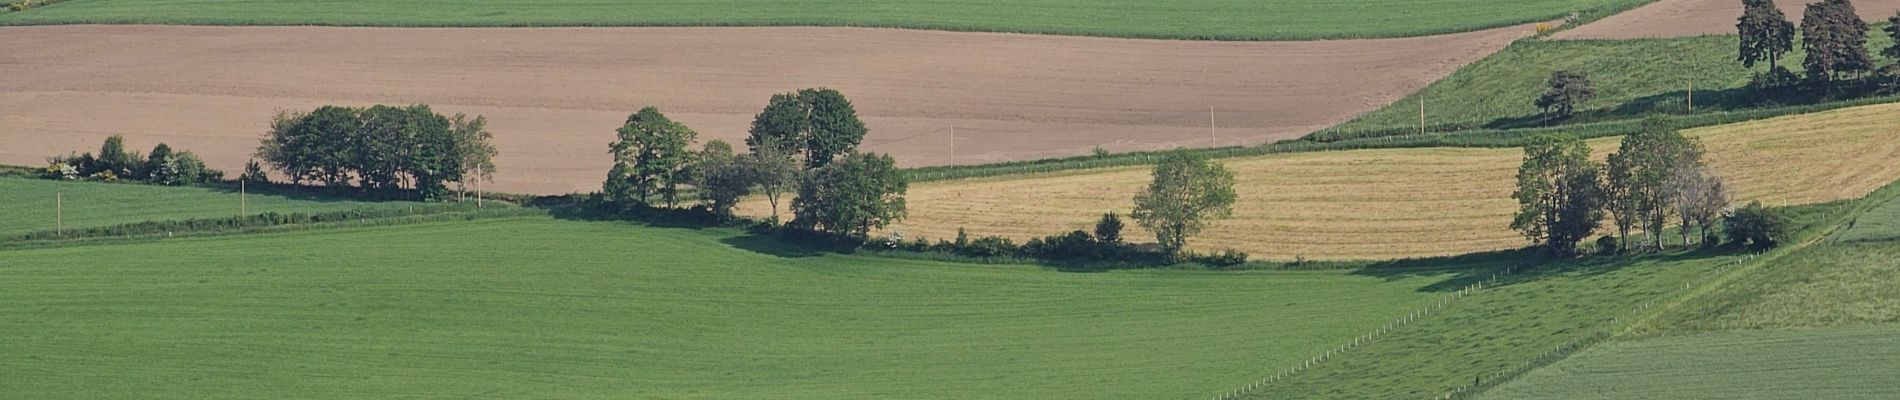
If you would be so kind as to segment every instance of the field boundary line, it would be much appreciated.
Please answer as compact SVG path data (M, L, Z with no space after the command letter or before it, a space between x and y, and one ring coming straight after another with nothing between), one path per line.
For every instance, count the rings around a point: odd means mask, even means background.
M1290 378L1301 373L1324 365L1333 358L1364 346L1375 343L1378 339L1442 311L1448 307L1467 297L1477 294L1488 288L1495 288L1502 279L1509 277L1532 265L1527 263L1514 265L1497 270L1488 277L1475 283L1462 287L1451 293L1441 295L1422 308L1416 309L1377 328L1356 336L1334 348L1320 353L1288 368L1281 370L1276 370L1271 374L1242 386L1213 396L1212 400L1233 400L1265 388L1273 384Z

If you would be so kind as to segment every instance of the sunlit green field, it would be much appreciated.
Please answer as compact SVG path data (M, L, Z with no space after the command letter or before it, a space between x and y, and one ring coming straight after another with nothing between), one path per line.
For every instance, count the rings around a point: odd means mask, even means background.
M479 0L331 1L297 0L211 1L192 0L74 0L0 17L0 24L60 24L71 23L253 25L455 26L863 26L1128 37L1285 40L1296 39L1413 36L1464 31L1558 19L1572 12L1599 14L1629 8L1652 0L1450 0L1428 1L1364 0L1196 0L1174 1L1118 0L1017 0L889 1L843 0L782 1L772 0L686 0L662 2L638 2L622 0L571 0L556 2Z
M1710 400L1723 399L1892 399L1900 396L1900 373L1895 373L1895 366L1900 364L1900 326L1725 332L1611 343L1535 372L1485 395L1484 399L1554 399L1581 400L1604 399Z
M1160 271L1065 273L1028 266L990 266L804 253L731 231L651 228L616 222L586 222L527 217L463 222L166 240L149 243L0 251L0 338L0 392L19 398L188 398L337 397L548 398L1043 398L1204 398L1264 376L1265 371L1303 359L1425 304L1461 272L1450 270L1388 275L1333 271L1226 272Z

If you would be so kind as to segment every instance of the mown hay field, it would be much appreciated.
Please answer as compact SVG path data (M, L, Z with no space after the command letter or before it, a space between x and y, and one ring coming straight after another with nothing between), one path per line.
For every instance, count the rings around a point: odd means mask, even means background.
M0 13L0 24L73 24L322 25L365 26L858 26L1155 38L1250 40L1293 40L1412 36L1468 31L1558 19L1574 11L1600 15L1635 7L1654 0L1521 0L1502 3L1489 0L1443 0L1424 2L1398 2L1374 0L1280 0L1268 4L1249 0L1188 0L1164 2L1141 0L1023 0L891 1L835 0L782 1L770 0L679 0L660 2L628 2L620 0L568 0L555 2L480 0L334 1L274 0L227 2L188 0L88 0L68 2L12 14Z
M1517 206L1511 198L1520 149L1425 148L1362 150L1275 155L1218 160L1236 172L1239 198L1233 218L1215 223L1189 246L1200 250L1238 249L1266 259L1385 259L1447 255L1521 247L1528 242L1507 226ZM1709 152L1708 161L1730 183L1739 201L1760 201L1772 205L1793 205L1857 198L1900 177L1900 104L1885 104L1688 130L1685 134L1702 139ZM919 183L908 191L909 217L887 230L910 238L951 239L961 227L973 235L998 235L1021 240L1087 228L1104 212L1128 213L1133 195L1151 180L1146 166ZM1618 137L1590 141L1600 159L1615 149ZM743 204L744 215L770 214L763 200ZM1126 236L1151 240L1151 234L1137 230Z
M1025 266L976 265L812 253L727 229L661 229L630 224L523 217L444 223L164 240L142 243L0 251L0 338L0 392L8 398L146 399L151 398L397 398L423 393L446 398L574 398L973 399L1205 398L1259 378L1262 370L1296 362L1416 309L1490 267L1410 270L1399 276L1348 271L1134 271L1070 273Z

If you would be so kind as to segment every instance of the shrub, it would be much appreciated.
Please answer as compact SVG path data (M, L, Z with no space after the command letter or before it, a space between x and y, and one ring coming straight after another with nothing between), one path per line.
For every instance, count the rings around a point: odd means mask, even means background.
M1229 249L1216 253L1212 253L1204 255L1191 253L1186 256L1187 261L1218 267L1225 267L1243 264L1248 261L1249 254Z
M269 184L270 182L267 174L256 160L252 159L246 165L244 171L239 180L252 184Z
M1101 244L1087 232L1077 230L1065 234L1053 235L1045 238L1033 240L1023 246L1022 252L1033 257L1052 260L1073 260L1094 258L1103 253Z
M1606 235L1596 240L1596 249L1599 254L1604 255L1614 255L1619 253L1620 247L1618 240L1615 236Z
M1760 202L1754 202L1742 208L1728 212L1724 219L1726 232L1732 244L1742 245L1755 249L1767 249L1777 246L1787 233L1788 221L1781 213L1763 207Z
M1014 255L1019 248L1010 239L997 236L984 236L971 241L966 245L959 248L957 253L967 256L985 258L1000 257Z
M1096 240L1104 244L1113 245L1118 245L1123 242L1122 233L1125 225L1118 215L1112 212L1105 213L1095 226L1094 233Z

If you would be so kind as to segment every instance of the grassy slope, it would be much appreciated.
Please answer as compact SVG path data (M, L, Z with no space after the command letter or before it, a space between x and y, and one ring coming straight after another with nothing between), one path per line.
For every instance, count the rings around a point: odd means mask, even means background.
M1299 399L1322 398L1355 399L1435 398L1453 387L1471 383L1473 378L1515 365L1607 323L1613 317L1734 259L1730 256L1672 255L1628 260L1587 260L1540 266L1505 280L1503 286L1487 289L1428 318L1361 349L1348 352L1322 366L1244 397L1251 399Z
M1517 381L1486 394L1485 399L1686 399L1889 399L1900 396L1900 377L1891 366L1900 365L1900 326L1786 330L1721 332L1606 344L1530 374Z
M1236 248L1268 259L1377 259L1442 255L1513 248L1527 243L1507 226L1517 206L1510 198L1515 170L1521 162L1521 150L1424 148L1339 151L1229 158L1220 161L1237 172L1239 201L1233 219L1217 222L1191 244L1207 249ZM1726 177L1739 198L1784 205L1858 198L1900 177L1900 141L1891 127L1900 120L1900 105L1883 104L1687 130L1685 134L1703 139L1713 167ZM1132 195L1150 178L1145 167L1114 168L943 181L913 184L907 196L910 216L897 227L908 237L951 238L960 226L974 235L1005 235L1020 241L1090 226L1105 211L1126 213L1132 206ZM1600 158L1613 151L1619 138L1603 138L1590 141ZM763 200L743 204L741 211L750 215L768 215ZM1132 231L1128 236L1144 241L1151 235Z
M1696 113L1732 111L1748 107L1738 89L1746 85L1753 73L1734 61L1736 39L1733 35L1682 38L1603 41L1520 41L1498 53L1462 69L1397 102L1334 128L1343 131L1388 129L1415 130L1418 123L1418 105L1420 97L1426 98L1428 123L1434 130L1475 128L1494 124L1505 127L1538 125L1535 99L1543 92L1546 80L1554 70L1586 71L1598 89L1598 98L1580 105L1581 115L1570 122L1583 122L1635 117L1647 113L1687 114L1688 83L1695 81ZM1876 54L1892 42L1876 29L1870 31L1868 48ZM1785 66L1798 71L1803 54L1798 50L1782 61Z
M0 338L1 392L24 398L102 398L400 397L421 392L440 397L683 398L1200 398L1257 378L1259 367L1290 364L1422 305L1460 271L1384 276L1337 271L1208 273L1183 271L1134 271L1089 274L1063 273L1018 266L975 266L848 256L757 253L790 251L724 231L645 228L620 223L560 221L537 217L393 227L170 240L153 243L6 251L0 273Z
M89 182L65 182L35 179L0 177L0 210L0 236L38 231L49 231L55 228L55 192L63 195L64 223L67 228L102 226L158 220L237 216L240 206L236 191L195 187L170 187L134 184L108 184ZM376 208L422 207L427 205L411 202L362 202L296 195L264 194L252 193L245 201L250 212L308 213Z
M1426 2L1397 2L1370 0L1284 0L1267 3L1249 0L1195 0L1172 2L1137 0L1011 0L903 1L825 0L791 2L771 0L690 0L633 4L617 0L570 0L557 3L485 0L351 1L275 0L224 2L189 0L76 0L11 15L0 14L0 24L121 23L415 26L574 26L787 25L866 26L1134 37L1292 40L1296 39L1413 36L1474 30L1555 19L1574 11L1603 14L1644 4L1652 0L1522 0L1502 3L1488 0L1446 0Z

